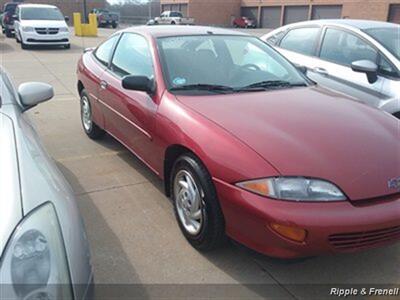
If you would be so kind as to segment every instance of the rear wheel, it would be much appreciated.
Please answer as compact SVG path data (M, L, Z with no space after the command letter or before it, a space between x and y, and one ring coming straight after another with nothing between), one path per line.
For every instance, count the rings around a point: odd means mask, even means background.
M207 170L198 158L192 154L185 154L178 158L174 165L171 176L171 192L176 219L183 234L190 244L195 248L202 251L212 250L220 246L225 239L225 226L224 219L213 183Z
M177 22L173 21L172 20L171 25L176 25L176 23Z
M105 131L103 130L97 125L93 122L92 117L93 117L92 113L92 109L88 94L87 93L84 89L81 93L80 105L81 109L81 119L83 128L88 137L94 140L99 139L103 137L105 133Z
M70 49L71 48L71 44L66 44L68 45L64 45L65 50L66 49Z
M112 24L112 28L115 29L118 27L118 23L114 22Z

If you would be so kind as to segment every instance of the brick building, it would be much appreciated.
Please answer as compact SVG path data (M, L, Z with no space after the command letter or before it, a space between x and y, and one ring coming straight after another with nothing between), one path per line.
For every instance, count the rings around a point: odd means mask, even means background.
M346 18L365 19L385 21L400 23L400 0L161 0L161 10L178 10L196 19L196 23L201 24L221 25L226 26L230 25L233 18L241 15L251 17L257 20L260 27L270 28L274 28L291 23L305 20L327 18Z
M0 7L3 8L3 5L8 2L18 2L27 3L44 4L48 4L57 6L62 12L65 16L69 16L72 19L73 12L79 12L83 13L83 0L27 0L23 1L19 0L0 0ZM94 8L104 8L106 5L106 0L87 0L87 4L88 12Z

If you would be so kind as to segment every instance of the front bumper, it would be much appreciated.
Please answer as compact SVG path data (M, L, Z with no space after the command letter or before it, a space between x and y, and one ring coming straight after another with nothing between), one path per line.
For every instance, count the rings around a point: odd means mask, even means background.
M400 195L374 201L359 201L355 204L348 201L324 203L303 203L287 201L282 201L265 198L243 190L217 179L213 179L215 184L225 219L227 236L263 254L283 258L292 258L312 256L333 253L353 252L365 249L383 246L400 241ZM278 234L270 228L270 223L275 223L304 229L308 232L304 243L295 242L285 238Z
M24 43L28 45L68 45L70 42L70 33L68 32L60 32L57 34L39 34L35 32L22 32L21 34L21 38Z

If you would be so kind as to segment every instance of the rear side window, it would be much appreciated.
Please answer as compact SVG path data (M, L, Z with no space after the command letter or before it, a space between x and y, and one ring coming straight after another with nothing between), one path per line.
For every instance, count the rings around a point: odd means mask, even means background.
M107 66L111 58L112 53L114 46L116 42L119 37L119 35L115 35L100 45L96 50L94 54L98 61L104 65Z
M281 31L273 35L266 40L270 45L276 45L279 41L285 34L285 31Z
M128 75L145 76L150 78L153 77L153 69L152 60L149 47L145 38L139 35L131 33L125 33L121 38L120 42L119 42L112 60L111 69L117 74L122 77Z
M314 56L315 48L319 34L320 28L316 27L309 27L307 28L299 28L290 30L282 40L280 44L281 48L285 49L309 56Z
M329 28L326 32L323 41L321 48L320 57L321 59L333 62L338 64L350 66L354 62L360 60L369 60L377 63L378 53L373 47L363 40L355 35L342 30Z

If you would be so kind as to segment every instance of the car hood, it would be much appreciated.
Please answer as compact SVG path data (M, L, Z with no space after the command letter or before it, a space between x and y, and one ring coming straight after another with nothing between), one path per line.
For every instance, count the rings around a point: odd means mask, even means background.
M63 20L56 21L48 20L21 20L21 24L22 26L26 26L42 28L56 28L67 27L67 25L65 21Z
M338 185L351 200L369 199L396 193L400 190L389 188L388 180L400 177L400 122L390 115L347 98L341 95L319 87L308 87L253 93L204 96L177 96L178 100L222 127L245 143L272 165L284 176L303 176L325 179Z
M0 189L1 193L0 202L0 258L3 253L3 251L10 236L22 217L22 209L19 185L19 178L17 160L17 154L14 134L13 121L8 117L0 112Z

